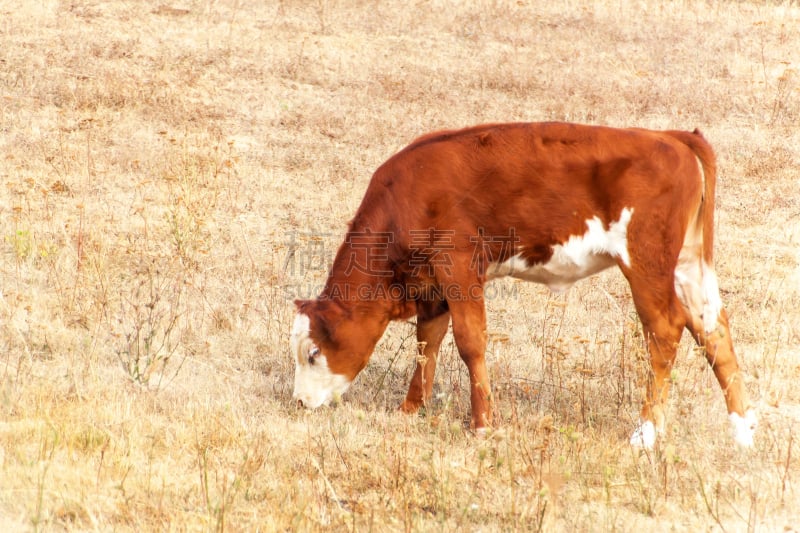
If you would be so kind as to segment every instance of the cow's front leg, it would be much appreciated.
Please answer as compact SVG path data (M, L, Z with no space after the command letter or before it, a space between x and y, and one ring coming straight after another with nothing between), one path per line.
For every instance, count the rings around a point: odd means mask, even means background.
M490 427L491 423L493 407L493 400L485 361L486 329L485 307L482 288L476 285L471 287L469 297L459 301L449 301L453 327L453 335L459 351L460 356L467 366L470 380L470 393L472 416L471 426L478 431Z
M416 368L409 387L407 395L400 408L403 412L414 413L431 398L438 352L449 325L450 315L444 302L420 305L418 310L417 325L418 358Z

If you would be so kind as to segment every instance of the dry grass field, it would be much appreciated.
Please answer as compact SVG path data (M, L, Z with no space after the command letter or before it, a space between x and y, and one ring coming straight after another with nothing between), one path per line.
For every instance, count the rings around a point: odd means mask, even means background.
M442 2L197 0L135 1L0 0L0 528L4 531L312 531L787 531L800 529L800 9L796 1L608 0ZM338 405L308 413L291 402L294 369L287 346L296 297L314 297L375 167L425 131L489 122L541 120L702 130L719 155L716 265L739 357L761 420L754 450L735 450L721 393L704 359L685 334L673 380L667 433L652 453L632 449L627 440L637 421L646 367L640 329L624 278L610 270L558 295L536 285L497 279L490 288L488 362L496 396L496 430L484 439L469 432L468 380L450 335L445 339L431 407L419 417L397 413L415 363L414 326L391 324L366 370Z

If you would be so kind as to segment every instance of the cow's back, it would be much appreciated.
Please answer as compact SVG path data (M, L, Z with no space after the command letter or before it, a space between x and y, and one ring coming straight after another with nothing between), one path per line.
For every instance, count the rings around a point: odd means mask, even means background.
M623 208L660 217L661 206L685 208L684 227L701 198L702 184L693 152L687 145L667 133L636 129L623 129L556 123L483 125L463 130L434 133L418 139L384 163L374 175L357 216L365 220L380 212L381 225L392 231L401 249L410 246L415 231L429 229L452 233L455 249L472 249L477 232L495 236L507 235L512 228L522 239L531 261L546 259L548 249L586 231L586 221L597 217L606 227L618 219Z

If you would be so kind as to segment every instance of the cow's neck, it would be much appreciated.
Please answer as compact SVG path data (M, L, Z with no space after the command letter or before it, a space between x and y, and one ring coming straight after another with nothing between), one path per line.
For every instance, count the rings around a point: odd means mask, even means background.
M388 232L352 226L337 254L320 298L336 301L345 307L382 315L390 319L397 318L401 313L397 308L405 306L404 297L399 291L399 287L393 286L394 274L389 256L394 237Z

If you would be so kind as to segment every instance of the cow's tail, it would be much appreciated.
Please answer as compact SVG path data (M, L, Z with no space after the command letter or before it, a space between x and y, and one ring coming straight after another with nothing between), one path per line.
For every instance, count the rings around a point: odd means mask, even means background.
M698 217L702 223L703 259L707 267L713 268L714 222L716 175L716 158L712 148L698 129L690 133L683 131L669 131L668 133L686 145L692 150L699 161L702 171L704 183L703 196Z

